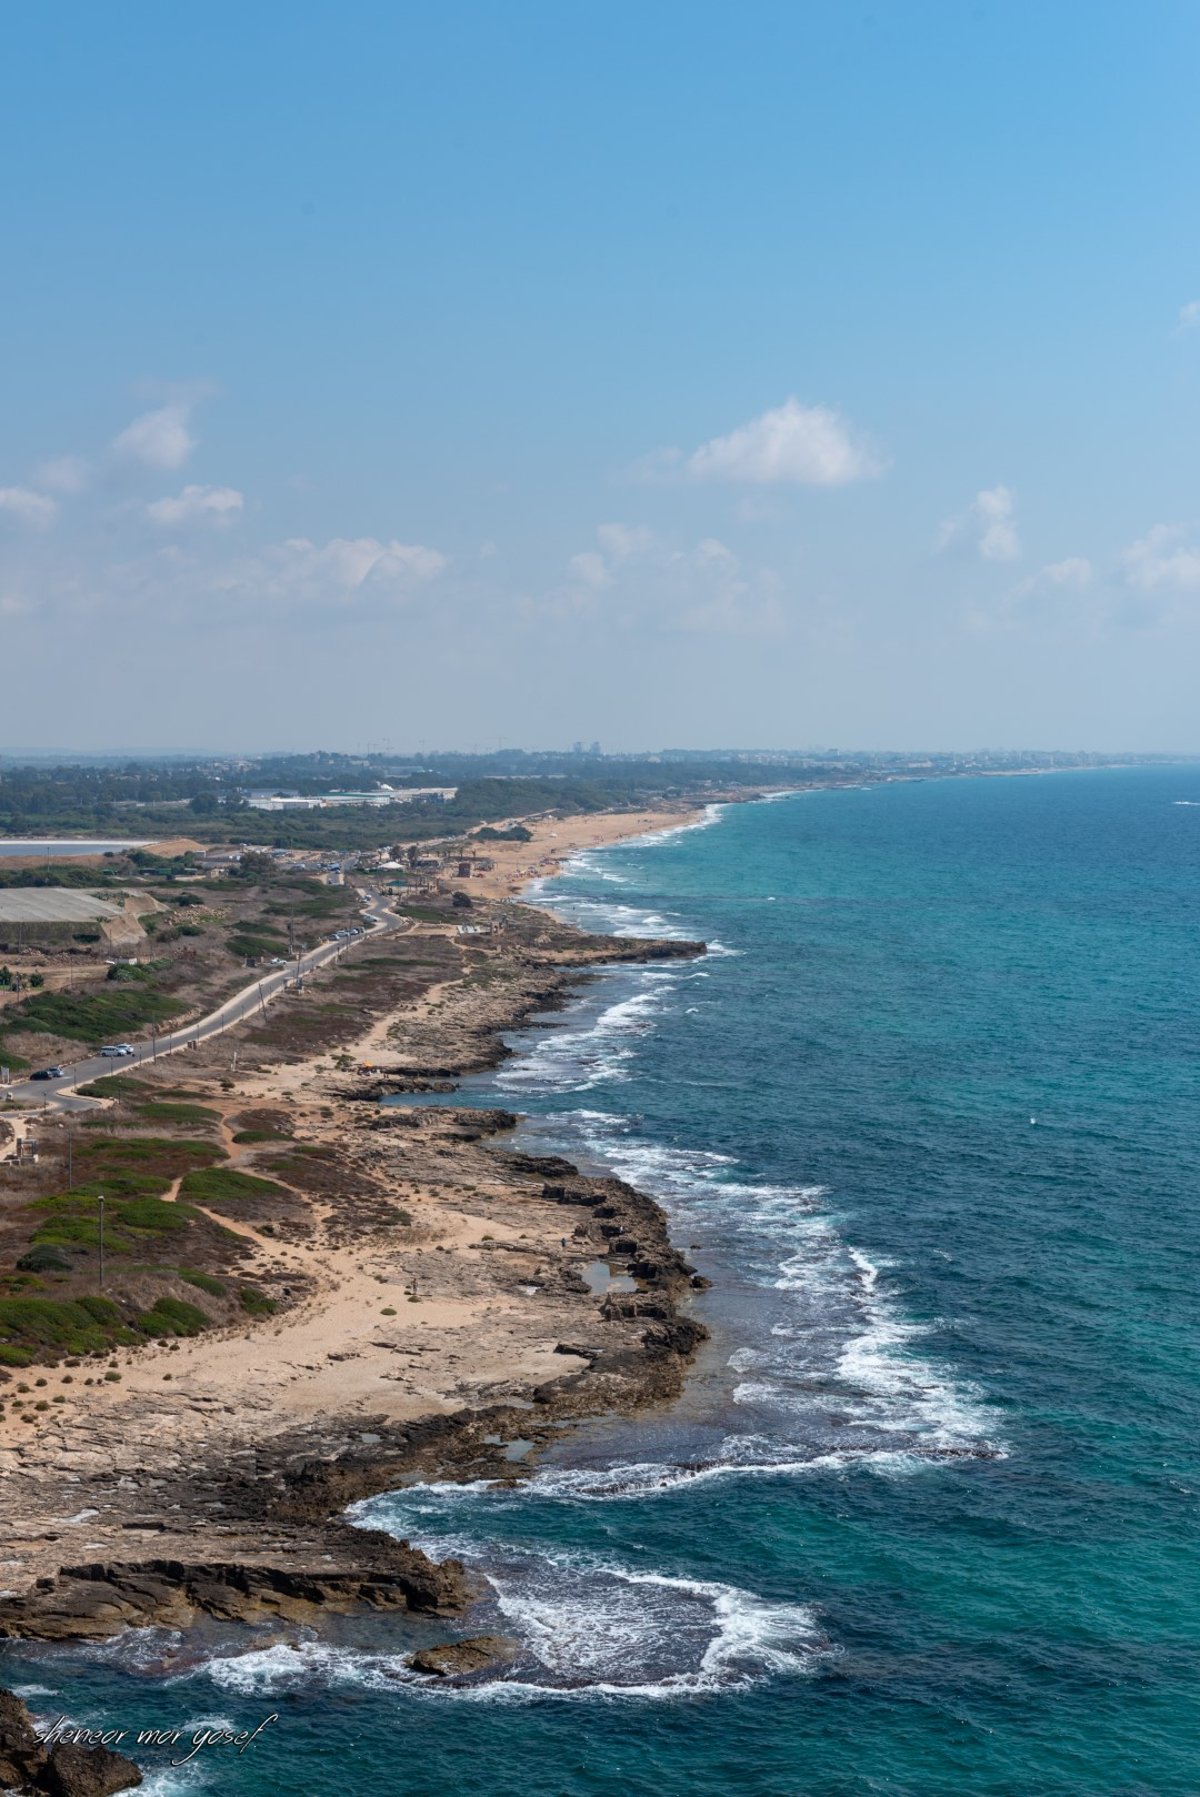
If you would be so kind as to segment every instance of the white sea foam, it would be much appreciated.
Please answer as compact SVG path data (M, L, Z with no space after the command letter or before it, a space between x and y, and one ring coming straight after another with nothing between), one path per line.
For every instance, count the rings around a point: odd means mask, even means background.
M807 1606L770 1604L729 1585L607 1567L575 1571L548 1560L546 1582L493 1579L502 1616L544 1670L541 1678L525 1672L523 1682L538 1687L546 1675L552 1684L608 1697L666 1697L740 1687L772 1674L808 1672L822 1644L812 1611Z
M649 833L631 840L640 849L658 847L690 833L710 828L720 822L729 805L715 802L705 806L703 814L698 818L689 822ZM628 840L623 846L632 846Z
M445 1699L519 1701L534 1697L664 1698L742 1686L771 1675L807 1673L827 1646L807 1605L773 1604L731 1585L626 1569L575 1551L544 1552L497 1546L489 1550L485 1568L491 1592L482 1605L495 1611L497 1626L521 1645L517 1660L483 1681L432 1686L406 1666L406 1656L335 1645L310 1637L237 1654L218 1654L190 1673L243 1696L273 1697L284 1691L347 1686L383 1691L400 1687ZM426 1551L442 1556L450 1552L479 1563L479 1547L452 1537L423 1539ZM388 1499L365 1507L371 1526L386 1525Z
M565 892L543 892L536 895L538 903L549 909L562 911L581 927L602 935L667 940L686 940L689 934L676 915L663 913L650 907L640 907L612 900L575 896Z
M825 1187L738 1180L733 1157L709 1151L681 1149L640 1139L627 1120L592 1111L564 1117L590 1150L623 1178L667 1202L675 1226L735 1257L740 1270L759 1286L780 1295L759 1321L763 1336L733 1353L731 1371L747 1374L732 1392L738 1406L774 1412L772 1461L812 1465L815 1454L842 1450L842 1433L853 1459L890 1471L897 1447L919 1456L997 1452L997 1419L980 1393L928 1353L928 1340L938 1325L904 1318L898 1293L889 1282L890 1264L847 1242L828 1208Z
M627 1079L635 1052L634 1039L651 1028L653 1016L667 999L677 976L673 970L651 969L638 973L638 991L609 1005L589 1023L545 1032L530 1050L515 1058L495 1075L495 1083L504 1090L553 1093L589 1090L603 1083Z

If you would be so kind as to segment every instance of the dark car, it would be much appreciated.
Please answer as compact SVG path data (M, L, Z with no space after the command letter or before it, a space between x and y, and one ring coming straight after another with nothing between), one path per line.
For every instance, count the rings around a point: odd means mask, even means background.
M30 1077L34 1080L51 1080L65 1077L66 1069L61 1066L54 1066L36 1071Z

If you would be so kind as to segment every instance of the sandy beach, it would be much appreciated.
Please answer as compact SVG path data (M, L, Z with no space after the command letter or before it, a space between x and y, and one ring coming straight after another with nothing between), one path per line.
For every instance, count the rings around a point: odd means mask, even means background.
M474 841L469 845L495 866L473 873L468 890L491 898L519 896L533 880L554 876L573 853L685 826L704 816L703 810L692 805L676 808L614 813L580 814L561 819L519 820L531 833L531 840L522 842Z

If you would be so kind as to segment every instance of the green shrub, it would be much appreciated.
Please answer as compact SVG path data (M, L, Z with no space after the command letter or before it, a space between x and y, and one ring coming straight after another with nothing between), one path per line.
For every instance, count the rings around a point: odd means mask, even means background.
M273 1181L225 1167L205 1169L188 1173L181 1184L180 1196L197 1203L207 1203L259 1196L285 1196L284 1188Z
M128 1074L115 1074L103 1077L78 1088L80 1094L91 1097L120 1099L133 1097L137 1094L154 1089L147 1081Z
M261 1316L273 1314L278 1308L277 1303L255 1288L243 1287L239 1292L239 1298L244 1308L250 1315Z
M0 1343L0 1366L17 1367L28 1367L32 1362L34 1357L32 1351L6 1343Z
M76 1168L84 1174L78 1185L119 1192L127 1181L131 1192L165 1190L179 1176L225 1158L216 1145L161 1137L118 1137L93 1140L75 1155Z
M210 1320L203 1311L187 1302L164 1294L158 1298L152 1308L138 1317L138 1327L146 1333L162 1336L189 1336L197 1334L209 1324Z
M105 1349L115 1341L130 1341L136 1338L122 1326L116 1307L101 1299L92 1299L89 1304L82 1301L40 1299L32 1297L0 1298L0 1344L7 1342L10 1346L65 1350L73 1354ZM92 1305L108 1306L103 1319L93 1313Z
M185 1229L195 1217L188 1206L154 1197L144 1197L122 1202L115 1209L120 1223L130 1229L153 1233L170 1233Z
M77 1302L95 1322L112 1326L120 1325L120 1312L114 1302L99 1295L86 1295L78 1298Z
M137 1105L138 1116L148 1122L173 1124L182 1127L213 1127L219 1120L217 1113L201 1105L178 1102L148 1102Z
M180 1268L179 1277L187 1283L213 1296L224 1296L225 1286L219 1279L202 1271Z
M108 982L115 982L116 989L90 993L44 991L3 1011L3 1030L6 1037L21 1031L37 1031L88 1043L122 1037L147 1024L160 1023L180 1013L182 1004L153 989L157 975L150 967L113 966L108 972Z
M267 925L250 925L235 931L227 937L227 946L230 952L240 958L256 959L277 956L287 951L287 939L282 933Z
M106 1189L105 1247L118 1254L132 1250L139 1235L172 1233L185 1229L196 1215L186 1204L172 1203L159 1197L163 1182L129 1176L118 1182L109 1182ZM38 1200L31 1208L46 1215L46 1220L34 1233L33 1244L98 1249L100 1239L98 1206L94 1190L76 1188L67 1193ZM122 1189L119 1194L113 1189L118 1184Z
M38 1245L31 1248L17 1260L16 1265L19 1270L38 1273L45 1272L65 1272L70 1270L70 1264L60 1252L48 1245Z

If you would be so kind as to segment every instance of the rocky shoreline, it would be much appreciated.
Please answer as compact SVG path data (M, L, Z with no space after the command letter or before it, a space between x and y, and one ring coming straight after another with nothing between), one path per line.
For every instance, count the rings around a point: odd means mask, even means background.
M385 1091L417 1091L499 1063L509 1051L500 1037L536 1012L563 1006L588 969L613 963L699 954L703 944L586 937L527 907L505 905L508 934L487 964L487 981L388 1019L386 1070L322 1078L323 1115L343 1116L346 1159L386 1185L388 1169L440 1170L448 1159L457 1178L496 1182L485 1215L497 1215L499 1199L538 1224L542 1248L526 1248L526 1232L490 1233L474 1241L476 1257L497 1268L502 1291L522 1276L535 1276L560 1317L576 1320L552 1347L562 1369L528 1384L510 1380L503 1398L405 1418L355 1409L232 1441L217 1426L182 1465L165 1456L152 1479L119 1478L100 1470L24 1479L18 1465L9 1496L40 1503L71 1526L104 1506L101 1556L82 1557L68 1550L74 1527L45 1531L30 1562L38 1576L0 1595L0 1639L101 1640L132 1626L184 1629L203 1616L234 1623L318 1624L322 1616L389 1609L456 1618L468 1608L478 1589L458 1561L437 1562L383 1532L356 1528L343 1518L347 1505L417 1478L520 1481L540 1448L580 1417L636 1410L674 1397L706 1329L685 1311L687 1297L705 1284L671 1244L663 1212L651 1198L616 1179L588 1177L566 1161L505 1150L498 1139L518 1120L509 1112L365 1107ZM597 1255L633 1281L636 1289L597 1298L571 1263L581 1255ZM528 1460L516 1465L505 1451L518 1438L533 1444ZM353 1224L338 1217L339 1240L352 1240ZM552 1256L545 1244L561 1235L563 1253Z

